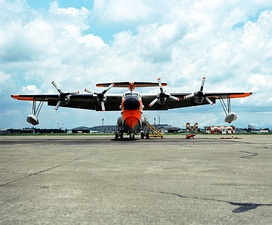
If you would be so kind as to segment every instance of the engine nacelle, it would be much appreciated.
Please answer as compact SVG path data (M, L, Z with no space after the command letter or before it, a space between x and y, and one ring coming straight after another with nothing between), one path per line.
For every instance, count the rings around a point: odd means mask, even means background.
M202 104L204 100L204 97L201 97L198 96L194 97L194 102L197 104Z
M165 93L163 91L162 93L158 93L157 96L157 103L160 105L164 105L166 101Z
M157 102L159 105L164 105L166 101L166 98L159 98Z
M27 116L27 122L35 126L39 124L39 120L38 119L35 115L31 114Z
M237 119L237 115L234 113L229 113L225 118L225 122L230 123L236 120Z
M60 95L60 100L62 105L68 105L70 102L70 97L71 95L70 94L68 95L65 93L61 94Z

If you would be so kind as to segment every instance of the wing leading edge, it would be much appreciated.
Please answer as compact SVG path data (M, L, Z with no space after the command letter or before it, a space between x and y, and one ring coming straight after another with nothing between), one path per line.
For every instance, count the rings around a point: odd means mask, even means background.
M180 101L176 101L169 99L166 100L165 104L162 105L156 104L151 107L148 106L151 101L152 101L156 95L142 95L143 104L147 107L145 107L144 110L166 110L170 109L187 107L203 105L211 103L204 99L202 103L196 103L193 98L189 99L184 99L184 97L191 93L169 93L172 95L176 97L180 98ZM222 99L243 98L248 97L253 93L251 92L231 92L227 93L205 93L205 97L207 97L214 103L216 103L216 100Z

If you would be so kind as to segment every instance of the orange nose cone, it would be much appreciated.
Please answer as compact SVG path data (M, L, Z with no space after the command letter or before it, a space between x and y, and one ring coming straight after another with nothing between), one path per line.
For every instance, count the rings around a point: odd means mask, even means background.
M135 117L130 117L126 119L126 123L130 128L134 128L138 123L138 119Z

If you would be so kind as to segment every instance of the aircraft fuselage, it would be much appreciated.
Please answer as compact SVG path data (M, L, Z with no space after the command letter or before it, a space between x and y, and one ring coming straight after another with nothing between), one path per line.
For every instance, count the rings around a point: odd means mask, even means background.
M143 126L145 126L145 121L143 117L142 119L142 113L143 107L141 95L137 92L132 91L124 93L124 94L122 98L121 105L121 117L119 118L117 123L118 127L118 132L115 137L121 136L119 137L123 138L123 133L127 133L131 137L129 138L134 139L134 135L140 133L142 131L141 136L143 139L143 135L147 135L145 131L143 131Z

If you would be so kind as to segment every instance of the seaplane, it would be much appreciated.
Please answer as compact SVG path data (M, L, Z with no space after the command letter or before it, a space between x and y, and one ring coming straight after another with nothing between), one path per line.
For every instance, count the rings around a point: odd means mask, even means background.
M249 92L238 92L216 93L204 92L205 77L203 77L201 83L200 90L190 93L168 93L163 89L168 84L162 82L159 77L156 82L125 82L97 83L96 86L104 88L103 92L97 92L84 89L85 93L81 94L78 92L66 92L61 90L53 80L52 84L58 92L58 94L39 94L29 95L13 94L11 97L18 100L28 101L32 101L32 113L27 116L27 122L35 126L39 124L38 116L45 101L50 106L54 106L56 111L61 107L77 108L100 111L121 111L121 115L118 119L115 134L115 139L123 139L124 134L128 134L130 139L135 139L135 135L141 135L141 139L149 139L149 130L147 126L147 118L143 116L143 111L148 110L166 110L179 108L205 105L208 104L213 105L219 100L226 115L225 122L230 123L237 119L237 114L231 111L231 99L248 97L253 93ZM149 94L141 94L134 90L138 87L159 87L159 93ZM108 91L113 88L128 88L128 91L123 94L108 94Z

